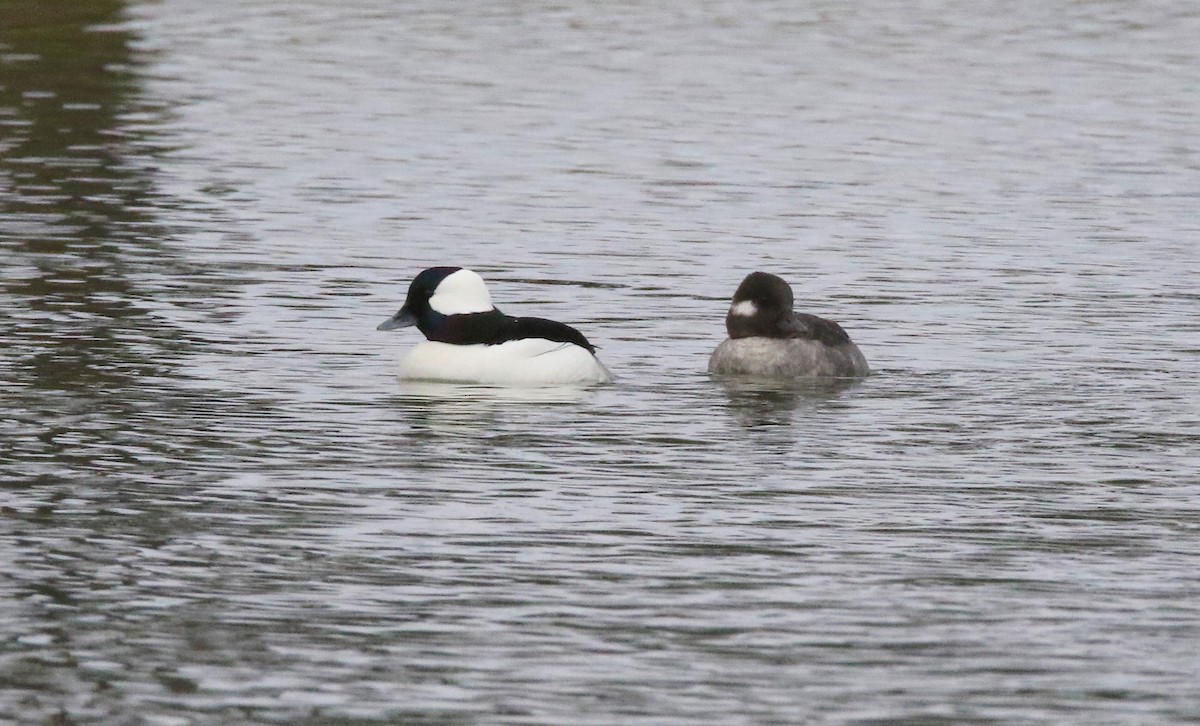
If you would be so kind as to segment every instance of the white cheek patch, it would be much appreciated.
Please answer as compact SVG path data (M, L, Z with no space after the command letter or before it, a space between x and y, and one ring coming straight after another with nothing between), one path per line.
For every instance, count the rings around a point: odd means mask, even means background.
M750 317L758 313L758 307L750 300L743 300L731 306L729 313L736 316Z
M439 283L433 296L428 300L432 309L444 315L465 314L487 312L494 308L485 284L479 275L469 270L463 269L450 274Z

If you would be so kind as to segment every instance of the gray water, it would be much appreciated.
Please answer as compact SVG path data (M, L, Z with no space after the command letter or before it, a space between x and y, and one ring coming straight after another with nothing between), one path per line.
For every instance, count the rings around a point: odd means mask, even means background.
M1200 244L1200 11L1183 2L430 2L0 1L0 553L0 721L28 724L1147 724L1200 722ZM485 276L502 311L569 321L595 342L618 384L588 391L510 392L451 386L402 387L392 372L417 333L378 333L417 271L434 264L468 265ZM841 321L875 371L861 384L827 388L713 381L703 372L734 286L756 268L788 278L802 310Z

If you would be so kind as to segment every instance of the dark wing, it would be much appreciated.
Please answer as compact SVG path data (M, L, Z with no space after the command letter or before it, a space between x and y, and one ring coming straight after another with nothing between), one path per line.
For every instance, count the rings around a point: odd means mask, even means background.
M845 344L850 342L850 337L836 322L812 315L803 313L794 313L790 318L786 318L780 323L780 327L787 333L786 337L815 340L831 346Z
M581 332L570 326L556 321L532 317L514 318L510 317L507 322L496 331L496 335L486 342L490 344L496 344L518 339L535 338L579 345L594 354L595 349Z

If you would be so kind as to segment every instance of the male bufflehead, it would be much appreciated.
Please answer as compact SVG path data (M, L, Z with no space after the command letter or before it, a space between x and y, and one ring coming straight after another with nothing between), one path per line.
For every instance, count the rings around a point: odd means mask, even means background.
M608 383L613 379L610 373L594 354L594 348L578 330L559 322L538 318L519 318L505 315L494 307L483 279L473 271L458 267L432 267L421 272L410 285L405 303L395 315L378 326L378 330L391 330L416 325L428 340L415 347L401 363L398 375L401 379L508 385L546 385Z
M868 374L869 368L864 356L845 331L835 322L812 315L793 312L793 294L789 285L779 277L765 272L753 272L745 278L735 292L726 320L729 338L720 344L710 357L708 371L715 374L743 374L788 377L860 377Z

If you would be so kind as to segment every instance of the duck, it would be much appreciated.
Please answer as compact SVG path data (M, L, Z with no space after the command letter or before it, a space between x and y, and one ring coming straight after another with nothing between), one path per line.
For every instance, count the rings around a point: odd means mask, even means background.
M726 318L728 336L709 357L708 373L797 378L859 378L868 375L870 369L864 356L842 327L836 322L810 314L793 312L794 298L790 285L780 277L766 272L753 272L745 277L734 293Z
M377 329L387 331L416 326L426 339L414 347L401 362L396 375L402 380L520 386L537 386L611 383L614 377L596 356L596 349L580 331L566 324L542 318L509 316L496 309L484 279L472 270L452 265L427 268L417 275L410 284L405 302L397 313L380 324Z

